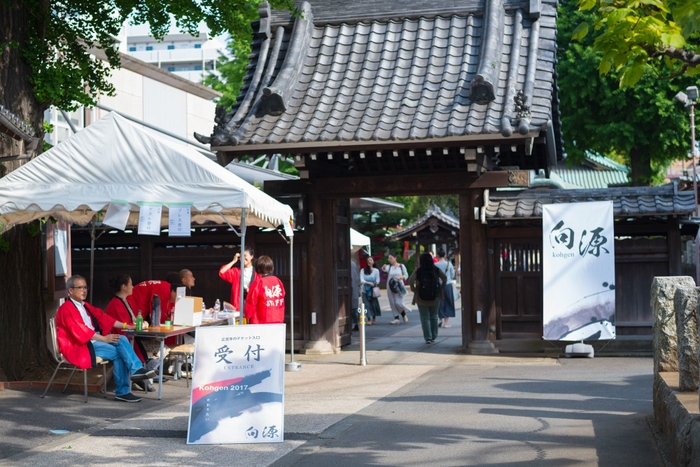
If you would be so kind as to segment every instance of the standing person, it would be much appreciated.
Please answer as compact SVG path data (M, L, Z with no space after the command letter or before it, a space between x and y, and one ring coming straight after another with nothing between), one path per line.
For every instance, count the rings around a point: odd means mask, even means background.
M350 265L351 271L351 306L353 330L358 332L359 328L359 314L358 310L359 306L360 288L360 273L357 264L352 260Z
M360 282L363 287L362 292L363 301L365 305L367 314L367 324L372 325L376 324L376 317L381 316L381 308L378 301L378 298L373 296L373 288L378 286L380 279L379 269L374 268L374 260L372 257L368 257L366 266L362 271L360 277Z
M385 266L384 270L387 274L387 295L389 303L394 319L390 324L400 324L400 315L404 322L408 322L408 317L406 313L411 310L403 303L403 297L406 293L404 282L408 277L407 271L404 264L398 263L396 255L389 253L388 258L389 264Z
M133 325L117 320L84 301L88 290L86 281L82 276L74 275L66 281L69 297L59 308L56 315L56 336L59 349L68 362L82 369L95 368L97 356L113 362L114 368L113 374L116 385L115 400L126 402L139 402L143 399L130 393L130 381L142 381L153 377L157 374L153 370L147 371L143 366L126 337L111 332L112 328L134 329Z
M444 299L441 301L438 313L439 319L440 320L438 326L447 328L451 326L448 323L450 317L455 317L456 312L454 302L454 296L452 282L455 277L455 271L454 267L450 261L446 259L446 253L444 249L441 248L436 252L439 260L436 265L446 276L446 286L444 290Z
M419 258L419 267L415 269L409 278L408 283L414 293L413 303L418 305L424 338L427 344L433 343L437 337L438 331L438 308L443 297L443 293L446 283L446 276L433 262L433 256L429 253L423 253Z
M274 265L270 257L263 255L258 258L255 266L256 278L251 285L245 301L245 316L250 324L280 324L284 323L285 313L285 290L281 280L273 275L274 269Z
M236 311L240 311L240 253L236 253L232 261L222 266L219 271L220 278L232 284L231 289L231 295L230 302ZM254 250L250 247L245 247L243 258L244 266L244 301L252 283L255 279L254 262Z

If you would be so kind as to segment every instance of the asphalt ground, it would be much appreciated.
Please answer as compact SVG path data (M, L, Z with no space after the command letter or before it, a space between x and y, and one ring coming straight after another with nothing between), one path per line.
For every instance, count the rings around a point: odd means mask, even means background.
M517 355L474 356L458 354L461 341L459 318L450 321L455 326L441 330L436 344L424 344L416 312L411 312L408 323L390 326L391 314L385 312L376 325L367 328L367 366L360 366L357 342L335 355L319 356L295 355L303 369L285 374L285 442L272 444L225 445L186 445L189 393L184 380L165 382L162 402L151 392L138 405L115 402L111 391L106 399L91 393L88 404L82 403L82 393L52 391L42 400L38 390L0 391L0 465L54 466L139 464L161 466L185 465L314 466L372 465L625 466L662 466L647 418L652 412L652 359L639 358L560 359ZM68 430L67 435L50 434L53 429Z

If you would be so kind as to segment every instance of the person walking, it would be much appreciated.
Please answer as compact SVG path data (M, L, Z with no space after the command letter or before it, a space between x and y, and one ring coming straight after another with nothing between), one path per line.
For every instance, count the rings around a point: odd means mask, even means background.
M411 310L403 303L403 298L406 293L404 282L408 277L407 271L405 266L397 261L396 255L389 253L388 258L389 264L385 265L384 270L387 274L387 295L389 303L394 319L390 324L400 324L401 320L408 323L408 317L406 313Z
M431 344L436 340L438 332L438 310L440 302L443 298L443 294L447 279L444 273L434 265L432 254L428 253L423 253L419 258L419 267L414 270L407 282L414 294L413 303L417 304L420 316L423 333L426 344Z
M440 302L440 306L438 312L439 322L438 326L447 328L451 326L448 323L450 318L455 316L456 312L454 302L455 300L453 291L452 282L455 277L455 271L454 267L450 261L446 259L446 253L444 249L440 248L437 252L438 261L435 265L446 275L446 286L444 290L444 299Z
M368 257L366 267L362 270L360 279L362 287L362 297L366 308L367 320L367 325L372 325L376 324L376 318L381 315L381 308L379 304L378 297L375 296L375 287L378 287L380 279L379 269L374 268L374 260L372 257Z

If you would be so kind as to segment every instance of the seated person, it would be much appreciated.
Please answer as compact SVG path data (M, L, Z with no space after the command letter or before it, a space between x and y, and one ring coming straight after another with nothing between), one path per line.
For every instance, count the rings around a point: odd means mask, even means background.
M177 288L182 286L179 274L175 272L171 272L166 275L166 280L150 280L141 282L133 287L132 295L127 296L127 301L136 316L140 310L144 320L148 320L154 326L159 326L163 322L172 320L172 314L176 297L176 292ZM154 323L151 319L151 314L152 300L155 295L160 296L161 308L161 323Z
M130 326L135 326L136 316L126 298L131 295L134 287L130 276L126 274L119 274L110 280L110 286L115 290L115 295L109 303L105 311L110 316L121 322L127 323ZM149 353L146 348L153 348L154 339L142 337L134 337L134 350L141 362L146 363L149 359L153 357L153 353ZM133 382L137 387L142 390L146 388L150 391L156 391L151 383ZM149 362L148 369L157 370L159 364L151 365ZM144 320L143 324L144 328L148 328L148 322ZM123 330L117 330L116 333L123 334Z
M250 324L279 324L284 323L285 313L285 290L281 280L272 274L274 271L274 265L270 257L263 255L257 260L255 268L256 272L256 279L251 285L250 290L246 298L244 312L245 316Z
M67 281L69 297L59 308L56 315L56 330L59 349L67 361L83 369L96 367L96 357L101 357L112 362L114 366L115 400L127 402L138 402L143 399L130 393L130 381L142 381L156 376L155 370L147 371L142 365L126 337L111 333L112 328L135 329L132 325L117 320L85 302L88 287L84 278L78 275L73 275Z
M240 311L240 253L236 253L232 261L222 266L219 271L220 278L232 284L231 289L231 295L230 302L235 310ZM253 265L254 263L254 250L250 246L244 249L243 261L244 271L244 301L249 289L253 282L256 278Z
M187 269L182 269L179 273L181 284L186 287L186 295L191 295L191 290L195 285L195 278L191 270Z

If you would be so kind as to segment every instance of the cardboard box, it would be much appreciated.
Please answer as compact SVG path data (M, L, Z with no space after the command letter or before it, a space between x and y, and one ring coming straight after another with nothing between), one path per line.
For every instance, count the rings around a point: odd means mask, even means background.
M179 326L197 326L201 325L202 319L202 309L203 297L196 297L186 296L176 301L174 315L173 324Z

